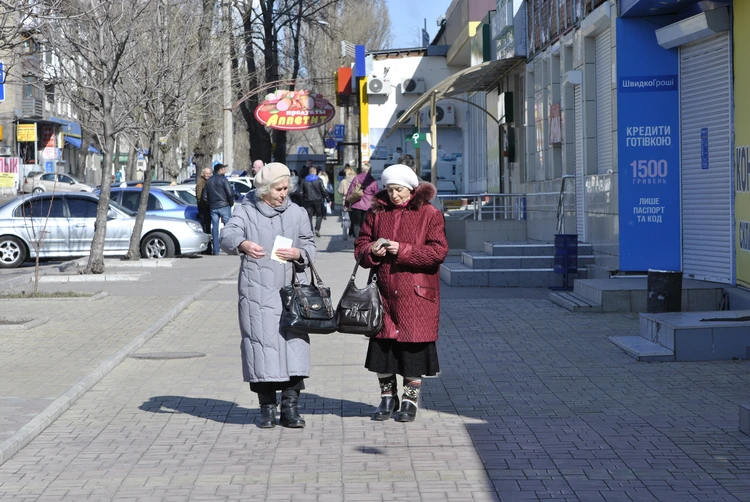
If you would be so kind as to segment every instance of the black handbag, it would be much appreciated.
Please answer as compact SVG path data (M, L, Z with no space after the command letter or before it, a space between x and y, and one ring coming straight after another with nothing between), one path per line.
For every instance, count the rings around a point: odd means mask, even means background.
M355 283L356 274L362 258L367 251L364 251L358 258L353 272L337 307L338 331L342 333L359 334L369 336L377 335L383 329L384 315L382 301L377 284L377 276L372 270L365 288L358 288Z
M292 272L292 283L282 288L280 292L283 307L280 322L281 329L304 334L329 334L337 330L336 316L332 304L329 288L324 285L308 253L305 251L311 274L309 285L301 284L293 267Z

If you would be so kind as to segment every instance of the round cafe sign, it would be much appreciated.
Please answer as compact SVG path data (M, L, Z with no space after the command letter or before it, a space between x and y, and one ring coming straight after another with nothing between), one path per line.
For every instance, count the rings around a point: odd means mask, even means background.
M303 130L319 127L329 122L334 118L335 110L331 104L320 94L316 94L308 90L297 90L293 91L279 90L266 96L265 100L259 104L254 113L256 120L269 128L288 131Z

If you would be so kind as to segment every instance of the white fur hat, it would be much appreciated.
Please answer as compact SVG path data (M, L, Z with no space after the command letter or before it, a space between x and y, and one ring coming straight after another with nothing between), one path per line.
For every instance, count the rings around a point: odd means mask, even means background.
M419 184L419 179L413 169L403 164L395 164L386 168L382 173L381 178L383 185L387 187L388 185L393 184L404 186L412 190L416 189Z

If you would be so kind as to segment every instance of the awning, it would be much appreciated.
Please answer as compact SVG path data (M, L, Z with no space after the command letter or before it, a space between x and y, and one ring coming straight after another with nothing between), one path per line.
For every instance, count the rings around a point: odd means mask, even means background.
M98 149L91 145L89 145L88 150L88 151L92 153L99 154L101 155L101 153Z
M518 57L487 62L467 68L450 76L420 96L416 102L408 109L384 135L384 139L388 138L424 107L428 106L433 95L438 100L468 93L491 90L497 83L501 79L526 59L522 57Z
M55 117L50 117L49 122L57 123L63 126L62 131L63 135L67 138L68 137L81 138L81 127L78 123L68 120ZM77 148L80 148L80 144L79 144Z
M64 136L64 141L69 144L76 148L80 149L82 145L82 140L78 138L68 136Z

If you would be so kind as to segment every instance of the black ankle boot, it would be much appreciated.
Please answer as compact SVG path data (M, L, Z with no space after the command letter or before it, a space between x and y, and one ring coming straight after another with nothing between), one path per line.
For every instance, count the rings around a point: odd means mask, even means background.
M259 428L271 428L275 427L276 423L276 414L277 408L276 404L265 404L260 406L260 415Z
M382 396L380 404L373 415L372 414L372 419L376 421L384 421L389 419L394 412L398 409L399 405L399 400L396 394L389 396Z
M404 400L401 404L401 407L399 411L395 416L395 420L399 422L412 422L416 419L417 407L413 403Z
M298 391L284 391L282 394L281 408L280 421L280 425L290 428L304 428L306 424L304 420L299 414L299 410L298 406L299 402L299 396Z

